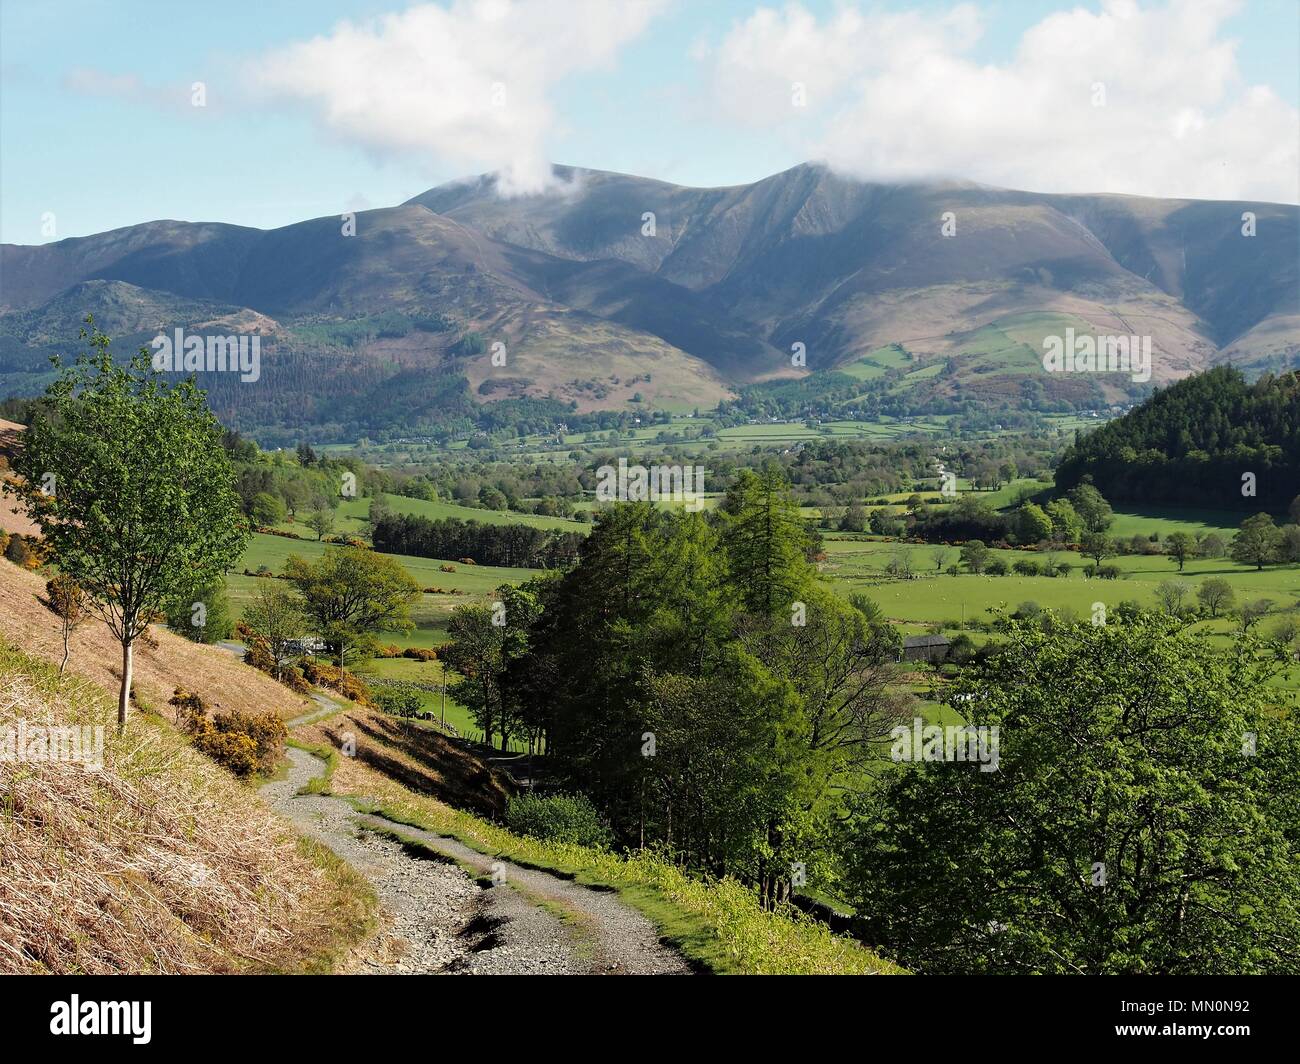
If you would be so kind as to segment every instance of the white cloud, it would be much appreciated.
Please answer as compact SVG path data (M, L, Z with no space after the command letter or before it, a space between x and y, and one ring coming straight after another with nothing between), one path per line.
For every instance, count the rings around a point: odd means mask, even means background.
M822 159L842 172L878 181L946 177L1039 191L1110 192L1172 197L1300 201L1300 112L1266 87L1246 84L1237 68L1234 42L1224 37L1223 23L1240 7L1236 0L1174 0L1156 7L1129 0L1106 0L1095 10L1081 7L1048 16L1024 33L1013 58L1004 64L982 64L969 56L980 34L980 14L974 5L962 4L941 14L872 12L849 4L820 19L796 3L782 9L760 8L706 55L718 108L728 118L769 127L794 141L806 157ZM792 85L806 86L806 107L793 106ZM1104 91L1104 106L1096 106L1099 85Z
M331 133L376 152L500 172L501 188L506 194L539 191L552 183L545 141L558 122L549 93L560 80L579 71L609 67L621 46L639 35L666 0L458 0L447 7L427 3L363 23L342 22L326 35L261 56L253 72L256 83L270 94L306 103Z

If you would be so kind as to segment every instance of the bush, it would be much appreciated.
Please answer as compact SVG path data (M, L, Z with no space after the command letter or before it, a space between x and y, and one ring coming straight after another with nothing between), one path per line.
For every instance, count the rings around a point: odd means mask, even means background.
M1008 567L1006 562L999 558L995 558L988 562L984 569L985 574L993 576L1005 576L1008 572Z
M377 705L384 712L400 717L406 718L418 716L422 708L422 701L416 692L408 689L392 688L386 688L376 692L374 697Z
M29 537L19 534L15 534L10 537L5 549L5 557L15 564L29 570L34 570L40 566L41 560L38 547L35 541Z
M303 675L309 683L330 688L342 694L349 699L362 705L374 705L373 694L364 682L351 673L341 673L337 667L311 658L303 658L299 663Z
M408 647L402 653L402 657L426 662L429 661L437 660L438 656L436 650L418 647Z
M1097 574L1101 579L1114 580L1120 577L1122 571L1119 566L1111 565L1103 565L1097 570Z
M1014 566L1014 571L1018 574L1024 576L1037 576L1041 574L1041 570L1039 565L1036 561L1029 559L1017 560Z
M177 688L169 701L177 710L177 723L196 748L239 777L245 778L257 772L268 774L282 757L288 729L279 717L270 712L254 715L233 711L220 713L210 717L200 696Z
M525 794L511 797L506 810L506 825L511 831L540 839L597 848L608 848L612 841L612 835L601 819L599 812L586 796L559 794L548 796Z

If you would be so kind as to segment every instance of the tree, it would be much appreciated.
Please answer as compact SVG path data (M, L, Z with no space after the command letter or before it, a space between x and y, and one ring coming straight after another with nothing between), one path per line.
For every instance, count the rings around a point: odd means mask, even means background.
M1200 583L1197 593L1198 599L1205 608L1209 610L1212 619L1217 619L1220 613L1232 609L1235 602L1235 594L1232 586L1225 578L1208 578Z
M369 505L367 523L369 533L373 539L376 527L393 513L384 495L380 494L371 498Z
M504 585L496 589L496 598L489 607L470 605L457 606L448 624L450 640L443 655L444 662L463 677L450 688L457 700L469 709L476 723L484 732L484 743L490 746L497 731L501 737L501 750L505 752L512 737L526 734L540 722L533 719L527 696L528 684L524 682L507 682L507 676L520 670L529 649L529 631L540 615L541 607L534 587L527 584L520 587Z
M1177 561L1180 573L1184 569L1185 561L1196 552L1196 544L1194 538L1186 532L1176 531L1168 536L1166 540L1166 553Z
M126 366L113 363L109 338L86 319L92 330L81 330L90 350L69 368L55 362L61 372L35 407L14 467L24 479L14 489L53 550L60 569L75 580L118 641L122 654L118 710L119 730L126 727L132 686L134 643L180 589L215 581L242 553L248 534L221 428L192 379L169 386L151 366L149 350L143 348Z
M1225 539L1216 533L1209 533L1198 542L1198 555L1203 558L1222 558L1227 550Z
M1103 532L1086 532L1081 543L1081 553L1086 557L1093 559L1099 569L1103 560L1114 554L1114 545L1110 537Z
M1237 614L1240 633L1246 634L1264 617L1272 610L1273 602L1268 599L1259 599L1243 603L1240 607Z
M1083 524L1075 508L1067 499L1062 498L1050 501L1046 511L1052 522L1052 538L1060 543L1077 543L1083 534Z
M253 497L250 507L250 515L258 527L268 527L276 525L284 520L286 513L285 505L278 497L267 492L259 492Z
M812 570L806 559L808 536L799 508L792 500L783 474L778 468L770 467L759 473L743 469L723 502L721 509L727 516L723 539L736 592L750 612L768 614L785 609L790 602L797 599L810 578Z
M1262 570L1265 565L1275 560L1282 543L1281 531L1274 524L1271 515L1264 513L1259 513L1244 520L1232 542L1231 555L1233 559L1243 564L1254 564L1258 570Z
M1283 526L1280 530L1280 541L1278 551L1279 559L1286 562L1300 562L1300 525L1290 524Z
M331 507L322 500L318 500L309 514L307 524L316 532L319 542L327 534L333 531L335 524L335 516Z
M1051 538L1053 531L1053 523L1045 511L1037 505L1028 501L1018 511L1016 517L1016 533L1022 544L1034 544Z
M47 602L51 610L61 619L62 625L63 655L59 668L60 676L64 671L70 655L69 642L71 633L85 618L86 605L84 592L72 577L66 573L61 573L46 582Z
M359 638L382 630L399 631L411 628L409 608L420 596L420 587L394 558L360 547L328 547L319 561L313 563L292 554L286 563L285 575L302 597L307 615L318 626L321 637L336 650L340 670L344 669L346 649Z
M168 627L178 634L199 643L211 644L227 638L231 635L233 628L224 578L219 577L203 587L186 589L180 593L166 606L165 613Z
M274 662L275 679L281 679L283 662L288 658L290 644L306 635L307 618L299 598L274 579L258 580L253 600L243 613L243 621L247 628L264 641Z
M1291 502L1288 509L1288 516L1291 522L1300 526L1300 495L1297 495Z
M860 799L842 848L846 897L859 908L863 938L919 973L1243 974L1300 972L1300 865L1296 860L1294 795L1300 791L1300 731L1294 718L1275 712L1267 686L1268 666L1249 653L1223 654L1163 618L1139 616L1125 625L1079 625L1053 635L1013 623L1005 651L977 663L959 690L977 697L954 705L997 747L997 767L944 759L901 766Z
M1161 582L1157 589L1157 596L1165 612L1176 618L1181 617L1186 600L1191 591L1191 586L1183 581L1168 580Z
M973 539L967 541L961 548L960 555L962 560L972 573L978 574L982 572L992 556L991 551L981 540Z
M863 532L867 525L867 514L861 503L855 500L848 505L840 521L839 527L841 531Z
M938 545L931 550L930 554L931 560L936 564L936 572L942 572L950 563L953 556L953 549L945 545Z
M1109 528L1113 520L1113 510L1097 488L1088 483L1083 483L1068 492L1068 499L1079 517L1085 533L1105 533Z

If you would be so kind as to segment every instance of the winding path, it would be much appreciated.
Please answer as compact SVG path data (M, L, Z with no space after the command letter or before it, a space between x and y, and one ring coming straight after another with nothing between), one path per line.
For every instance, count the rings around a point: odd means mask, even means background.
M289 748L290 771L285 779L265 783L261 792L273 808L333 851L371 881L389 921L388 933L371 943L353 963L357 971L382 973L515 974L689 974L690 968L676 952L661 944L652 922L611 893L477 852L456 840L356 811L348 801L330 796L298 793L309 781L324 774L325 762L305 751ZM313 712L293 723L318 717Z

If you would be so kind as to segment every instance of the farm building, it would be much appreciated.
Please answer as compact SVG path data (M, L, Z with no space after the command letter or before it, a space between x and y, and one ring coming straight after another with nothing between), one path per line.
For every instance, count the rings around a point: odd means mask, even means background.
M925 661L937 664L945 660L950 650L950 640L946 636L939 634L927 634L929 635L908 636L903 639L902 661Z

